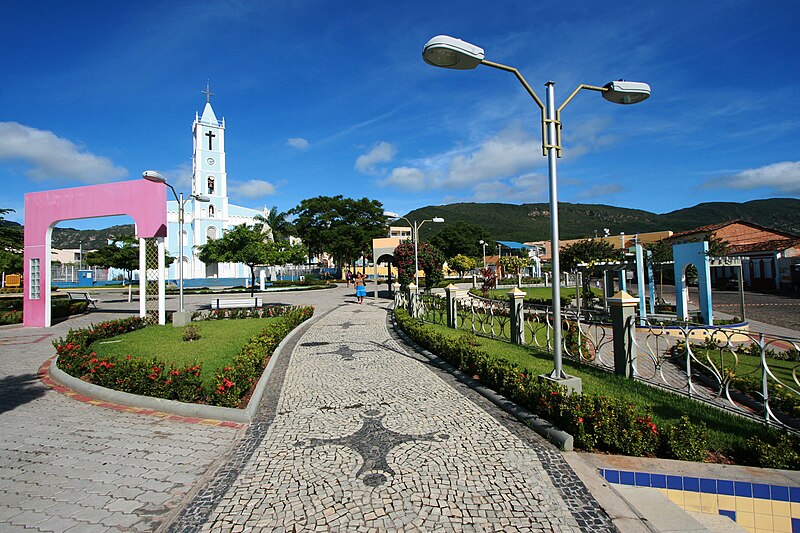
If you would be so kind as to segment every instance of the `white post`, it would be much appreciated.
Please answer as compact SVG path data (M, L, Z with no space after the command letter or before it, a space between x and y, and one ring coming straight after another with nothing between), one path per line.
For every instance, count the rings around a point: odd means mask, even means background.
M556 120L554 98L554 82L550 81L545 84L546 88L546 100L547 150L549 177L549 198L551 230L552 264L552 276L553 332L554 367L551 377L555 379L566 378L562 368L562 346L561 323L560 273L559 254L560 250L558 216L557 181Z
M158 310L159 324L164 326L165 322L165 252L164 237L157 237L158 261Z
M139 238L139 316L142 318L146 317L146 276L147 278L146 269L146 240L143 238Z

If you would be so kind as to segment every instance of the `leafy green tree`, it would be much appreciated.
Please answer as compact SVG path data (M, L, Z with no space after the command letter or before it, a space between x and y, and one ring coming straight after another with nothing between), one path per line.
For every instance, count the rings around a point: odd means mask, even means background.
M425 288L429 290L444 279L443 270L444 260L444 256L440 250L429 243L425 242L420 242L418 246L418 259L419 267L425 274ZM414 246L412 241L403 241L396 248L394 252L395 264L398 269L398 282L402 285L406 286L415 280L415 273Z
M518 276L521 270L529 265L529 260L526 258L509 255L507 256L502 256L499 261L504 271L505 272Z
M139 269L139 241L135 237L129 236L114 237L111 244L107 244L95 251L85 254L83 260L87 266L108 267L124 270L127 274L126 279L131 280L133 271ZM165 265L169 267L176 259L168 253L165 253Z
M600 262L615 261L619 261L619 251L614 248L612 244L604 240L596 239L588 239L571 244L561 249L559 255L563 270L572 270L577 269L579 264L586 264L586 271L583 277L583 284L582 291L586 298L591 294L591 290L589 286L589 276L597 273L597 269L594 265Z
M242 224L233 227L224 233L221 238L210 240L205 244L198 247L198 256L202 262L208 264L222 262L243 263L247 265L251 272L251 297L254 293L255 283L255 266L264 265L270 261L270 249L260 228Z
M273 206L267 216L259 215L255 215L256 225L260 227L265 234L271 232L273 241L282 241L287 240L294 230L294 226L288 219L289 214L286 212L280 212L276 206Z
M448 262L449 267L459 273L459 277L463 277L465 272L469 271L477 267L477 261L473 258L462 254L458 254L450 260Z
M132 272L139 268L139 249L138 240L133 237L116 237L111 244L107 244L97 250L84 255L84 263L89 266L108 267L124 270L128 280L132 279Z
M289 211L289 214L296 215L295 226L296 231L308 248L310 256L328 252L339 266L352 265L358 257L364 255L371 250L372 239L384 236L386 232L386 222L383 212L382 204L376 200L370 200L366 198L355 200L338 195L333 197L321 196L303 200L301 204Z
M4 222L4 215L15 211L12 209L4 208L0 208L0 271L8 273L21 273L23 269L23 255L22 253L24 245L23 233L20 227Z
M495 248L495 243L490 237L488 232L478 225L463 221L459 221L453 224L445 224L443 228L429 239L431 243L442 251L446 257L453 257L459 254L475 257L482 257L482 245L478 242L483 239L487 244L487 249L491 250Z

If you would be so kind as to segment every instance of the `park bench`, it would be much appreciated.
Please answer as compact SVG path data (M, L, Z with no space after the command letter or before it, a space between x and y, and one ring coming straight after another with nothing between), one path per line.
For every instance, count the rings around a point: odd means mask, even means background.
M261 308L263 305L263 299L259 297L244 297L242 298L215 298L211 300L211 309L242 308Z
M88 292L83 292L67 291L70 300L81 301L86 301L90 305L96 309L97 309L97 305L98 299L91 297Z

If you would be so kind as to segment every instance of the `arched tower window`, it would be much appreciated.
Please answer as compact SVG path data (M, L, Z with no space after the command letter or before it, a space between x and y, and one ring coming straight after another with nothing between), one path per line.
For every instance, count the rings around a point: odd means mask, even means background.
M217 238L217 229L215 226L211 226L207 228L207 232L206 237L207 237L207 241L214 240Z
M210 218L214 218L215 216L215 209L213 205L209 205L208 212L209 219Z
M215 179L213 176L209 176L207 180L207 184L208 194L210 195L214 195L215 183Z

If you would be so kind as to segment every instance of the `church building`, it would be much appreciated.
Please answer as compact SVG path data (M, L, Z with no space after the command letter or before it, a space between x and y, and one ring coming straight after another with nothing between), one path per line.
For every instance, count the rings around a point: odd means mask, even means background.
M228 229L241 224L254 225L257 214L267 218L269 210L251 209L229 203L226 166L225 139L225 120L218 121L210 102L211 93L208 86L204 92L207 100L201 117L196 114L192 127L193 135L193 168L191 196L184 198L183 250L180 252L178 201L167 201L168 235L166 241L167 252L177 260L169 267L169 279L179 279L179 261L183 262L183 280L213 278L249 278L250 272L246 265L239 263L224 263L204 264L197 256L197 247L222 236ZM208 201L200 201L195 197L202 197Z

